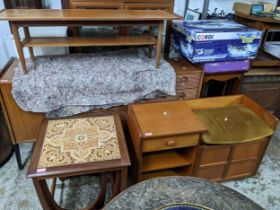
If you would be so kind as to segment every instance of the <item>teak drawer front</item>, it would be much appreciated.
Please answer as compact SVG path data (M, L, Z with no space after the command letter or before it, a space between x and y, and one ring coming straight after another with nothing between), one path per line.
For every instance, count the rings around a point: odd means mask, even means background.
M232 163L231 164L228 169L227 173L226 178L231 178L241 176L246 176L252 174L255 170L258 165L257 164L258 158L250 160L240 162Z
M195 73L193 74L177 75L176 78L176 89L180 89L193 88L198 88L200 84L201 76L201 74L197 73Z
M98 0L100 1L71 1L70 4L70 8L73 9L122 9L124 8L124 4L123 4L122 0L114 1L116 2L110 2L102 1Z
M153 9L170 10L173 8L173 4L165 3L148 3L150 4L144 3L126 3L125 5L125 9L132 10L138 10Z
M263 150L263 146L264 142L262 141L258 141L256 142L243 144L237 145L234 148L233 153L232 160L245 160L247 159L256 157L261 155Z
M193 88L195 89L176 89L176 97L180 99L191 99L198 98L199 94L199 89L197 88Z
M223 174L226 166L224 165L220 165L222 166L215 166L211 167L199 168L196 176L198 177L207 179L212 180L218 181L222 179L223 178Z
M199 134L189 134L191 135L174 136L170 137L166 137L153 139L149 139L143 140L142 151L145 152L150 152L155 151L166 150L176 148L180 148L184 147L195 146L198 144L199 140Z
M207 147L203 147L202 155L201 158L200 162L200 166L206 165L210 165L216 163L225 163L227 162L230 151L230 147L229 146L221 147L213 147L209 146Z

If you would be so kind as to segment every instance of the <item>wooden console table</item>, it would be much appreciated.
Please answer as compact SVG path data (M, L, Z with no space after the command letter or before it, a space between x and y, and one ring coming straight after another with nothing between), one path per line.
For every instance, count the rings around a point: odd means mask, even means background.
M42 10L32 9L34 10L26 9L8 9L0 13L0 20L7 20L10 22L15 41L15 42L24 73L27 73L27 69L23 49L24 47L28 47L32 62L34 59L33 47L77 46L114 46L147 45L157 45L156 54L156 67L158 68L160 64L162 41L163 24L165 20L169 20L180 19L180 17L165 11L159 10L96 10L77 10L73 9L65 10L54 10L46 9ZM101 25L124 26L146 25L159 27L157 40L151 36L121 36L109 38L93 38L71 37L31 37L28 27L49 26L87 26L90 25ZM21 42L18 30L19 26L24 28L25 39Z

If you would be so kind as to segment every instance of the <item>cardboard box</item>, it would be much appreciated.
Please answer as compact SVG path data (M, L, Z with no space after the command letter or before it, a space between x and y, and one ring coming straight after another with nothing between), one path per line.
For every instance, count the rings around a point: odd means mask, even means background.
M171 44L181 55L189 60L193 63L200 63L218 61L243 60L251 59L255 58L260 45L263 32L245 26L232 21L218 20L203 20L201 21L191 21L187 22L181 21L173 21L173 24L171 36Z
M263 13L264 11L264 3L254 3L250 2L246 3L240 2L235 2L233 6L233 10L237 13L242 13L240 14L248 15L248 16L252 14L255 15L253 14Z

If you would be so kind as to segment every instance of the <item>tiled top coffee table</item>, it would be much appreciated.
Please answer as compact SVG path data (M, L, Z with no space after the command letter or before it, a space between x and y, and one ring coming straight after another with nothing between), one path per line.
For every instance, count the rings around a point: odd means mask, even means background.
M46 183L46 179L51 178L59 178L91 174L99 174L100 178L100 193L95 203L91 208L100 208L104 203L106 192L106 186L109 175L112 181L112 191L114 196L126 188L127 174L127 168L130 164L128 152L119 116L117 114L108 116L96 116L80 118L69 118L63 119L45 120L41 128L40 135L36 143L31 162L27 175L27 177L32 178L34 185L43 208L46 209L61 209L56 203ZM53 194L56 187L52 187Z

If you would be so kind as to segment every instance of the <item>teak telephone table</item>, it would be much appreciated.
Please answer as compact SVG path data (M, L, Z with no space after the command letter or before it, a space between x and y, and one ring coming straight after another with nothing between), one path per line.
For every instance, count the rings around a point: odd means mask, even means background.
M35 61L32 47L36 47L75 46L108 46L153 45L157 45L156 54L156 67L158 68L160 64L162 41L163 24L165 20L169 20L180 19L180 16L161 10L94 10L86 9L82 10L68 9L63 10L49 9L8 9L0 13L0 20L9 20L17 49L24 73L27 73L27 69L23 49L24 47L28 47L30 55L32 61ZM93 38L71 37L31 37L28 27L41 26L88 26L91 25L102 25L123 26L146 25L159 27L157 40L151 36L121 36L109 38ZM21 42L18 30L19 26L24 28L25 39Z

